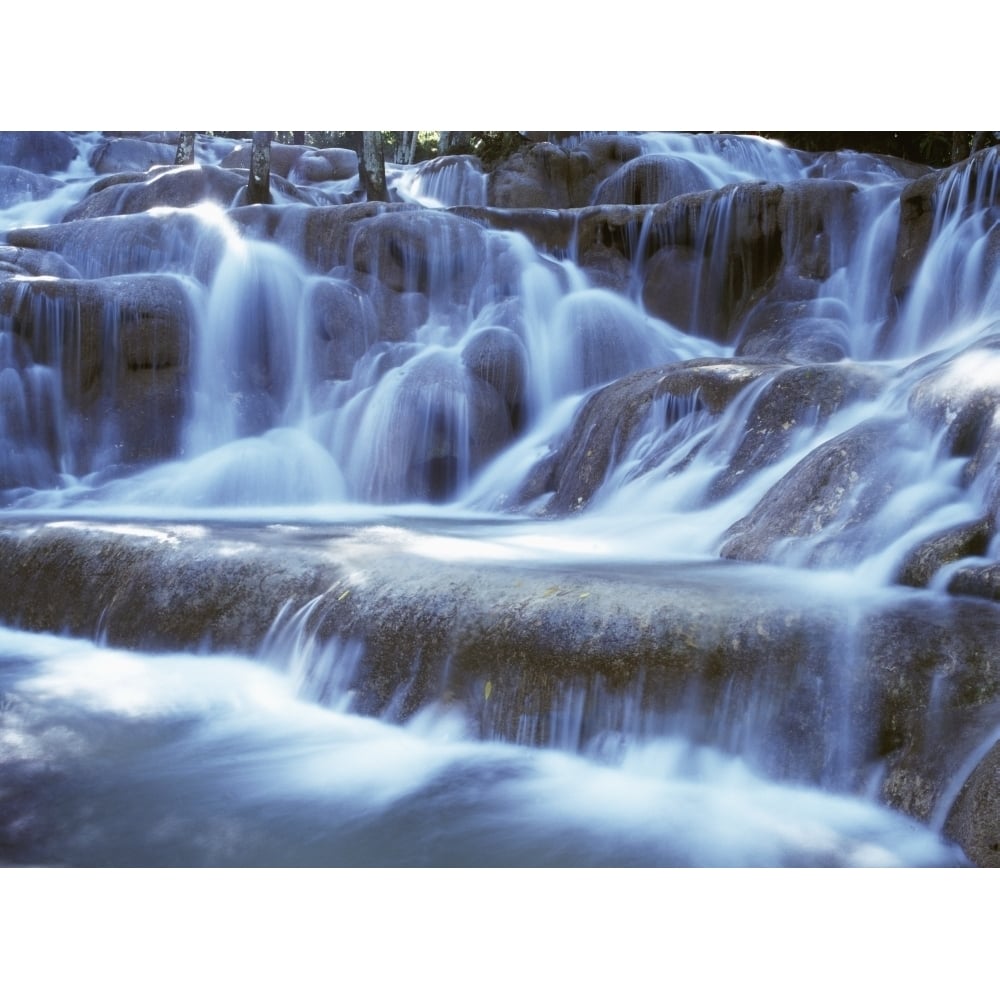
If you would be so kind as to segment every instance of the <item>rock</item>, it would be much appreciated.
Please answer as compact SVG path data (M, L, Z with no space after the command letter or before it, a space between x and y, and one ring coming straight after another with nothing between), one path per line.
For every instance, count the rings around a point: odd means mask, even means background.
M0 132L0 164L4 164L35 173L48 174L66 171L79 154L68 132Z
M850 355L849 330L845 320L836 316L816 316L817 300L774 301L769 298L750 313L738 338L735 349L736 356L753 357L779 357L803 364L813 364L838 361Z
M295 162L288 176L291 181L298 183L318 183L349 180L358 175L358 163L357 154L354 150L341 148L312 149L308 147Z
M700 359L629 374L592 394L579 410L565 439L554 446L550 454L541 460L521 486L515 505L524 506L551 492L541 513L560 515L583 509L603 483L614 461L622 460L633 436L645 420L654 401L665 397L685 402L673 416L683 415L688 407L705 407L716 414L753 380L774 369L765 365L736 364L723 359ZM655 455L661 461L667 456Z
M246 177L217 167L196 164L182 167L168 167L152 170L137 181L132 175L123 175L122 182L103 186L90 193L64 215L64 222L107 216L141 213L164 207L184 208L208 201L227 208L234 203L247 182Z
M320 370L324 377L335 379L348 379L355 364L377 338L379 327L370 299L354 286L344 281L322 280L312 287L309 313L314 319L317 342L314 346Z
M174 165L177 145L176 141L171 144L135 138L108 138L93 147L88 157L89 166L98 174L114 174L128 172L144 172L155 166Z
M1000 166L997 147L986 149L951 167L929 173L907 185L900 194L900 218L891 276L891 292L899 299L905 298L923 261L936 225L940 226L939 217L969 210L978 199L989 199L989 191L995 190L997 172Z
M1000 601L1000 563L993 562L982 565L961 567L951 574L947 586L947 591L951 594L982 598L993 601Z
M985 555L992 533L992 524L989 519L981 518L942 531L922 541L907 554L896 575L896 582L910 587L927 587L936 573L948 564L973 556Z
M257 650L279 612L309 606L315 638L357 641L363 653L354 687L356 711L407 718L430 703L459 705L485 736L548 742L571 695L581 747L639 707L657 717L690 720L684 734L694 741L711 738L711 720L734 734L731 750L794 780L815 781L826 775L845 788L859 788L881 763L885 800L926 823L939 809L948 813L947 829L978 863L992 863L1000 788L994 737L976 754L1000 694L1000 664L996 642L1000 609L974 601L943 602L918 592L894 593L885 602L845 601L854 613L830 606L828 590L761 570L717 563L653 573L619 568L563 568L437 556L441 538L402 528L200 526L157 524L13 522L0 525L0 577L19 581L0 596L0 618L24 628L91 636L99 625L109 643L139 648Z
M35 250L12 246L0 246L0 272L14 275L43 276L62 278L81 278L79 271L65 260L60 254L43 250Z
M62 186L62 183L40 174L12 166L0 166L0 209L6 209L25 201L42 199L47 197Z
M124 274L172 271L190 274L205 283L209 283L225 250L225 235L220 229L193 213L169 214L142 213L135 215L113 216L11 231L7 236L7 242L22 254L37 251L28 273L49 274L56 277L74 277L101 278ZM51 267L51 270L32 270L39 267Z
M567 150L548 142L538 142L515 154L496 166L488 177L486 204L501 208L565 208L587 204L594 184L594 179L590 157L584 152Z
M378 380L371 393L355 397L356 408L347 413L353 432L345 464L355 481L362 483L363 494L377 502L398 502L415 498L427 501L448 500L511 439L512 431L506 405L491 385L469 375L460 359L448 350L422 352Z
M974 345L952 357L939 361L927 375L917 381L908 397L908 411L935 432L945 429L945 444L951 454L961 456L975 456L988 433L1000 409L1000 384L995 380L1000 371L1000 335L992 333L978 340ZM923 359L919 365L926 367L929 359Z
M895 426L888 421L868 420L817 447L768 490L751 512L728 528L720 553L723 558L765 562L787 546L787 542L815 538L836 522L840 535L848 534L851 528L865 523L896 488L892 470L885 468L884 457L891 452ZM820 555L814 550L806 559L807 564L815 565Z
M724 469L713 482L709 490L709 497L716 499L729 495L759 471L781 460L804 429L818 429L845 406L858 401L875 399L885 384L885 373L873 366L835 364L802 366L776 372L760 391L747 415L741 440Z
M523 425L528 365L528 358L523 342L507 327L495 326L479 330L471 337L462 350L462 360L470 373L493 388L506 405L512 429L516 434Z
M452 301L469 302L486 259L485 232L481 226L451 214L430 210L379 214L373 217L360 219L355 225L352 263L356 271L376 277L386 286L398 292L420 292L439 298L443 296Z
M29 351L33 363L54 369L61 384L60 395L68 412L50 417L65 421L67 470L79 476L111 464L140 462L171 457L177 452L185 404L191 316L185 284L174 276L141 275L94 280L56 279L41 281L10 279L0 284L0 312L10 316L17 336Z
M633 158L597 187L593 197L596 204L605 205L623 204L632 205L655 204L666 202L679 195L706 190L714 186L708 175L690 160L679 157L660 154L649 154Z
M963 785L944 825L944 835L962 845L970 861L980 867L1000 867L1000 739L982 758Z

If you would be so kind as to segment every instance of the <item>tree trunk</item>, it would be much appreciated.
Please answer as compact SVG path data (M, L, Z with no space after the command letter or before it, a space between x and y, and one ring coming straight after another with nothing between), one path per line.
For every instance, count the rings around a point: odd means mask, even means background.
M273 132L255 132L253 134L251 155L250 172L247 194L248 204L268 204L272 202L269 183L270 177L270 150Z
M969 154L968 133L962 132L952 132L952 138L951 161L953 164L965 159Z
M398 164L406 165L414 163L418 142L419 133L416 131L405 131L400 133L400 140L396 148L394 160Z
M292 133L292 143L295 145L305 145L305 137L306 133L303 131L295 132L294 130Z
M181 132L180 135L175 157L175 165L186 165L195 163L195 132Z
M469 144L469 133L460 131L439 132L439 155L448 155L455 151L466 149Z
M384 154L382 132L362 132L361 153L359 160L359 171L368 201L389 201L385 172Z
M977 131L974 134L970 151L970 156L981 150L984 146L986 133L985 131Z

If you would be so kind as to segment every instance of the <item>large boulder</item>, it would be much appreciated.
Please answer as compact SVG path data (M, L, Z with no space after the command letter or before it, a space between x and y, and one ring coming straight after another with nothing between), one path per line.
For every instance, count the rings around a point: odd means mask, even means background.
M79 155L77 149L69 134L64 132L43 132L0 132L0 163L35 173L49 174L67 171L72 162Z
M877 368L851 364L796 366L774 374L757 394L745 420L740 441L724 469L713 482L709 492L712 499L727 496L749 480L755 473L782 460L802 432L819 430L841 409L854 402L875 399L885 383L885 374Z
M0 313L9 316L14 333L30 356L30 362L55 371L59 387L52 411L45 417L54 423L49 436L63 441L63 459L69 472L79 475L112 465L168 458L177 452L185 407L192 312L184 282L172 276L138 275L91 280L67 279L39 280L12 278L0 283Z
M47 197L62 186L61 182L34 172L11 166L0 165L0 209L6 209L24 201L32 201Z
M691 160L663 154L647 154L635 158L623 165L610 177L599 185L593 195L594 203L601 205L621 204L636 205L664 203L681 194L706 190L713 186L709 176Z
M6 238L9 245L18 249L18 261L30 273L66 277L98 278L126 274L170 271L189 274L206 283L210 281L225 250L226 239L223 229L194 213L143 213L133 215L110 216L11 231Z
M803 558L809 565L822 561L823 546L815 544L824 533L835 527L837 538L829 539L835 549L848 543L853 529L863 526L896 489L894 468L884 460L892 451L896 434L896 424L885 420L868 420L816 447L765 493L749 514L735 523L727 530L720 554L725 558L753 561L768 561L795 543L808 550Z
M568 432L532 469L514 501L516 508L544 501L543 514L560 515L580 510L587 505L605 480L614 463L622 460L633 437L647 419L655 400L675 400L677 405L665 409L665 433L670 423L694 409L704 409L719 414L737 394L762 375L774 371L774 365L736 363L722 359L697 359L629 374L594 392L579 409ZM669 459L669 454L655 449L639 473Z
M177 208L188 207L207 201L226 207L232 205L248 181L237 173L210 166L197 165L159 168L139 176L124 174L112 179L112 183L97 186L75 206L64 214L65 222L98 217L142 213L154 208L172 207Z
M113 174L129 172L143 173L154 166L174 165L177 146L176 142L172 144L130 137L104 139L93 147L88 156L88 165L98 174Z

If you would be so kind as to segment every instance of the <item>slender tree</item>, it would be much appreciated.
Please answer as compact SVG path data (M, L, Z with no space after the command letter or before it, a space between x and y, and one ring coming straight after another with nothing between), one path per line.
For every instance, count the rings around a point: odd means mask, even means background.
M270 189L270 152L273 133L254 131L252 141L249 182L247 192L248 204L270 204L272 200Z
M381 132L362 132L359 162L359 171L368 201L390 201L386 182L383 137Z
M175 158L175 165L186 165L195 163L195 132L180 132Z

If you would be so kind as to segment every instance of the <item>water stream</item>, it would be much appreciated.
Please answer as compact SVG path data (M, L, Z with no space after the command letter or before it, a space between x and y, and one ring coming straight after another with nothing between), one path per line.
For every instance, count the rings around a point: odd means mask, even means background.
M96 623L88 639L0 630L0 859L8 863L110 865L634 865L949 865L965 858L942 838L944 801L929 826L878 804L880 762L865 720L848 708L863 672L851 638L867 600L896 602L899 567L916 543L990 514L994 493L989 469L968 464L979 445L914 417L919 400L948 413L950 386L987 395L996 383L1000 272L987 266L998 233L995 154L948 186L902 306L891 291L900 195L910 178L856 153L816 158L748 137L638 136L643 153L594 186L592 205L616 204L640 189L650 201L629 273L612 282L571 253L549 252L518 232L483 227L440 206L487 206L487 178L471 158L390 171L400 202L316 246L310 219L355 197L350 181L303 183L308 209L278 188L276 208L261 211L208 203L125 210L136 191L122 183L118 207L68 222L57 253L14 278L0 326L0 487L4 518L375 526L395 523L449 560L452 542L469 550L452 561L619 566L652 580L719 562L734 531L819 450L876 430L880 459L844 485L849 498L816 529L792 531L768 549L761 577L800 595L805 572L816 603L843 622L843 647L799 666L815 682L814 731L797 756L752 751L773 738L780 681L688 701L663 714L632 698L569 685L544 721L525 717L519 739L487 731L460 706L430 705L415 714L360 715L353 696L365 649L344 639L319 638L293 607L256 651L130 652L108 648ZM648 278L663 252L653 205L710 191L691 245L699 263L685 320L650 308ZM818 336L830 389L788 404L797 368L738 346L785 286L802 298L795 321ZM701 359L718 369L696 387L663 392L607 445L605 465L592 475L586 463L600 448L595 392L634 372L695 370ZM45 198L0 201L0 229L59 228L97 176L85 165L100 136L75 136L80 155ZM819 183L835 208L782 209L781 248L741 252L749 185ZM743 326L720 336L722 290L736 299L765 273L772 300L742 305ZM947 574L995 554L990 549L951 566L924 598L947 606ZM200 139L200 163L219 171L230 146ZM179 316L191 331L187 355L171 339ZM94 323L103 331L98 364L86 336ZM180 377L180 397L163 388Z

